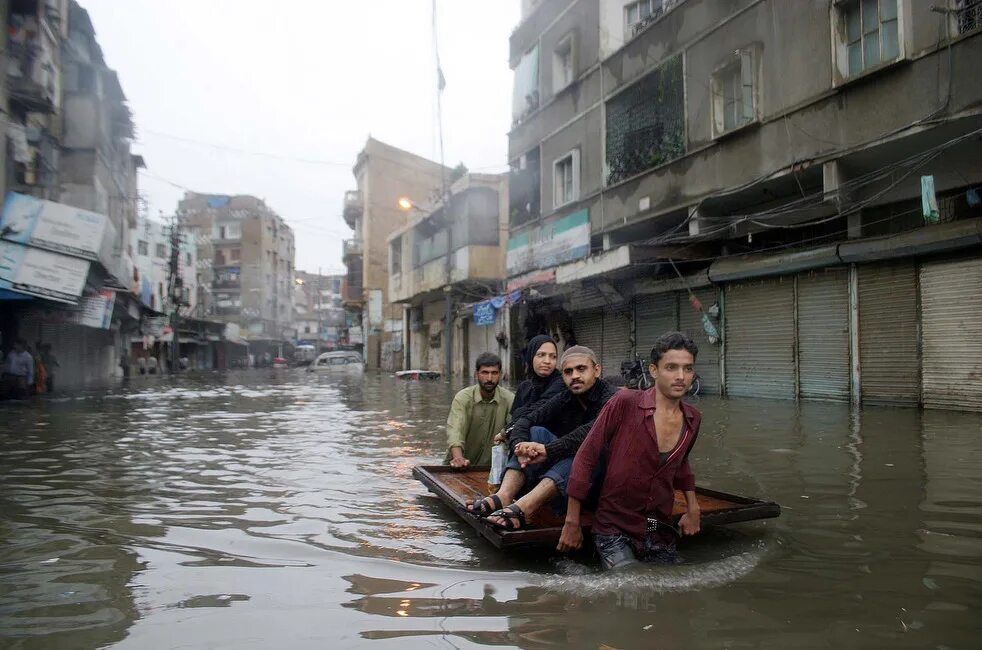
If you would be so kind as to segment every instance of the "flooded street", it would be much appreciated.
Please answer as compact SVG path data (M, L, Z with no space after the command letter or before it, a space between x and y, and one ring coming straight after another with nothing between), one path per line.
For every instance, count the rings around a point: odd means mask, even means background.
M387 376L336 380L290 371L250 371L138 382L109 392L0 405L0 646L16 648L143 648L504 647L978 648L982 599L982 464L980 415L877 407L857 411L834 403L701 399L705 425L691 457L700 486L778 501L786 508L778 519L708 530L681 546L685 565L648 568L632 573L599 575L596 567L558 558L519 558L496 551L411 478L411 466L443 458L446 413L454 388L443 383L399 383Z

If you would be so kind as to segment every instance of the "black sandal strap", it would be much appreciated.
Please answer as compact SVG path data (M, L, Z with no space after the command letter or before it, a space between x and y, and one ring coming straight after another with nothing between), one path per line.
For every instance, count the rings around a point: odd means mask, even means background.
M513 503L507 507L491 513L488 517L500 517L509 522L508 525L498 524L491 522L493 526L508 531L521 531L527 526L525 513L517 504ZM512 526L510 522L517 519L519 526Z

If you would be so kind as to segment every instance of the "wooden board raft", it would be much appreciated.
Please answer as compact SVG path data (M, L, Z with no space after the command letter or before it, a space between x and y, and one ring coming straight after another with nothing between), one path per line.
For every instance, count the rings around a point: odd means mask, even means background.
M495 528L484 520L474 516L467 511L465 502L489 494L487 482L489 467L475 467L460 471L447 466L420 466L413 467L413 475L462 518L497 548L536 547L556 547L563 524L563 517L555 514L548 506L531 515L528 528L521 531L504 531ZM696 492L700 505L702 526L722 525L778 517L781 511L778 504L697 487ZM675 525L685 510L684 495L676 491L673 518ZM582 519L585 532L589 532L592 521L591 513L585 512Z

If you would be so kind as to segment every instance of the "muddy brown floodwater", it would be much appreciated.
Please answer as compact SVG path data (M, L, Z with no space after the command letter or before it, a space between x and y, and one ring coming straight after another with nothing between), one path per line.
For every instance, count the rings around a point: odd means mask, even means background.
M453 388L443 383L403 383L379 375L334 379L290 371L254 371L138 381L111 391L0 405L0 646L15 648L197 648L472 647L488 645L529 648L978 648L982 624L982 420L979 415L816 402L701 399L705 425L691 459L701 486L773 500L786 508L779 519L708 530L683 545L684 564L611 575L561 557L521 558L495 551L411 478L411 466L443 457L444 423Z

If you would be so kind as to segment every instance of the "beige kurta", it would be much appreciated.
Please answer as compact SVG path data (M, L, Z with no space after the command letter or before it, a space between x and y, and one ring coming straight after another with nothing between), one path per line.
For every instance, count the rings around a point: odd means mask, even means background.
M490 400L484 400L481 395L480 386L476 384L460 390L454 398L447 421L448 450L444 462L448 463L451 457L451 448L460 446L464 456L472 466L490 465L492 442L494 436L508 424L509 418L514 396L512 392L499 386Z

